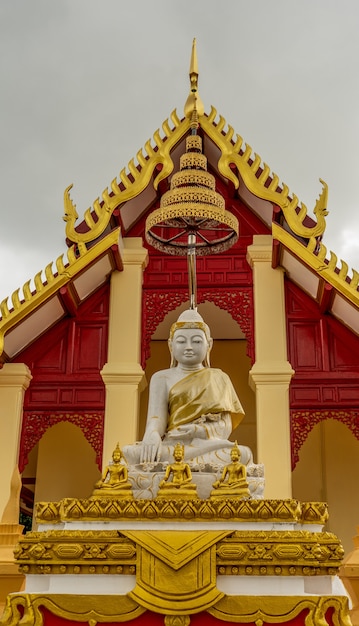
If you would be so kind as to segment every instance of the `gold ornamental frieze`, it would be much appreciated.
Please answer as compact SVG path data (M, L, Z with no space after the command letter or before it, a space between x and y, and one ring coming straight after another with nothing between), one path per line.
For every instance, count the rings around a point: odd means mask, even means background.
M314 533L304 531L243 531L235 532L229 537L225 538L217 544L217 574L222 575L262 575L291 576L336 575L341 564L344 553L343 548L338 538L333 534L328 532Z
M166 564L170 563L172 569L179 570L198 557L208 545L216 544L215 557L216 575L239 575L243 576L262 575L292 576L335 575L340 567L344 551L338 538L330 532L313 532L302 530L286 531L242 530L234 531L229 529L213 532L209 530L185 530L180 531L144 530L109 531L53 530L27 533L18 544L15 551L16 561L22 573L31 574L138 574L138 563L143 561L143 555L151 552L153 558ZM140 548L145 551L140 558L139 553Z
M189 500L159 498L151 500L94 498L83 500L67 498L57 502L41 502L36 505L36 520L38 524L53 524L69 521L127 521L131 520L142 521L156 520L191 521L245 521L283 523L309 524L324 525L328 518L328 508L326 503L318 502L308 502L302 503L294 499L282 500L264 500L214 499L202 500L197 498Z
M14 553L21 572L27 574L136 574L136 544L116 531L85 531L81 530L60 531L54 530L43 532L30 532L25 535L18 544Z

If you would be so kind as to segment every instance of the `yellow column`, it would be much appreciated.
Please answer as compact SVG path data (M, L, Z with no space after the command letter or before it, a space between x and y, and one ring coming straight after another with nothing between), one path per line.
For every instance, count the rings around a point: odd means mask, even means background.
M253 270L255 325L255 350L256 360L249 374L249 382L256 395L257 441L258 462L265 464L265 498L290 498L292 494L291 481L290 431L289 412L289 383L294 373L287 358L285 303L284 298L284 271L280 268L273 269L271 265L272 257L272 238L268 235L256 235L253 239L253 245L249 246L247 257Z
M13 550L22 532L22 527L19 523L19 512L21 484L21 479L18 469L18 455L23 408L24 393L29 385L31 378L31 372L25 364L17 363L7 363L0 371L0 613L3 608L8 593L20 590L24 577L18 573L18 569L14 562Z
M110 459L117 442L122 446L134 442L137 438L138 424L139 394L146 384L144 372L140 364L141 344L142 283L143 277L143 272L148 260L147 250L143 247L141 238L128 238L123 240L124 247L121 251L124 267L123 271L112 272L111 281L109 330L108 360L101 372L102 377L106 387L106 403L103 452L103 464L106 465Z
M32 377L29 369L25 364L19 363L6 363L0 371L0 465L1 469L0 474L0 520L2 520L5 508L10 496L11 481L15 467L17 469L19 444L21 429L24 393L28 386Z

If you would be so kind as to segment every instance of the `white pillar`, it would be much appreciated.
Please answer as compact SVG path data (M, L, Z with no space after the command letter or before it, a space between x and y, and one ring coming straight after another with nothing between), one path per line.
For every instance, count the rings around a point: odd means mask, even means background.
M292 498L291 475L291 453L289 407L289 384L294 372L287 358L286 325L284 287L284 272L282 268L273 269L271 265L272 257L272 237L268 235L256 235L253 239L253 245L249 246L247 257L253 270L255 325L255 352L256 360L249 374L250 384L256 395L257 441L258 462L264 463L266 484L265 491L265 498Z

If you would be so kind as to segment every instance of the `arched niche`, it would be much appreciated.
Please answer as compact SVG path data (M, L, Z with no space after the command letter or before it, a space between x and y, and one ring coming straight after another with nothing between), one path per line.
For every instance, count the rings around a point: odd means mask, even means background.
M96 453L86 439L80 428L71 423L62 421L56 424L47 430L39 442L38 447L36 471L35 496L35 503L41 501L58 501L65 497L74 498L85 498L91 495L95 482L99 479L100 473L96 461Z
M245 418L233 433L231 439L237 439L238 443L250 446L256 459L256 431L255 396L248 383L248 374L251 367L251 360L247 355L248 349L247 340L239 325L227 311L217 306L212 302L207 301L198 305L198 311L210 328L214 343L211 353L211 366L222 369L229 375L232 381L246 413ZM150 356L147 361L145 372L148 383L153 373L170 366L170 353L168 347L168 338L171 325L176 321L181 312L188 308L188 301L171 310L157 326L151 337L150 348ZM140 418L139 439L142 439L146 421L148 398L148 387L141 393L140 404Z
M292 474L293 497L299 500L314 501L326 501L329 506L329 519L326 529L334 533L340 538L347 554L354 548L352 539L359 521L359 504L356 494L356 486L353 481L359 472L359 442L346 425L335 419L326 419L315 425L302 446L299 453L299 460Z

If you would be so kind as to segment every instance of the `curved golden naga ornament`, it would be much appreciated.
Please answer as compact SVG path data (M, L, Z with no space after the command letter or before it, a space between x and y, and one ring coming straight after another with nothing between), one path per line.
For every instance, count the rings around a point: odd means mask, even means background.
M66 237L73 243L87 243L99 237L105 230L115 209L125 202L139 195L147 186L150 182L157 165L162 165L162 169L156 176L153 183L155 190L163 179L170 175L174 166L170 153L171 150L190 128L190 120L186 118L181 121L174 110L170 116L173 125L171 129L168 118L162 123L163 137L157 129L153 136L154 146L149 139L144 146L145 155L141 149L137 152L136 159L132 159L128 165L128 174L125 167L120 173L120 182L115 178L111 184L111 191L105 189L102 194L102 200L96 199L92 208L87 209L84 215L84 219L89 229L86 233L80 233L76 231L75 224L78 217L76 206L71 199L70 194L71 184L67 187L64 193L64 219L66 223ZM93 217L94 213L97 219Z
M233 140L234 130L229 124L225 132L226 120L221 116L216 124L217 111L212 105L210 115L199 117L199 122L204 131L208 135L221 151L221 155L217 165L221 174L232 182L237 190L240 185L240 180L230 166L232 163L236 166L248 190L262 199L272 202L280 207L290 228L296 235L307 238L322 236L326 226L325 217L328 213L327 208L327 184L320 178L323 188L314 208L317 224L312 227L304 226L304 220L307 214L307 208L303 203L299 204L298 198L294 193L290 199L288 186L284 184L279 188L279 177L271 171L268 165L264 163L259 155L253 152L251 146L244 143L242 137L237 134Z

